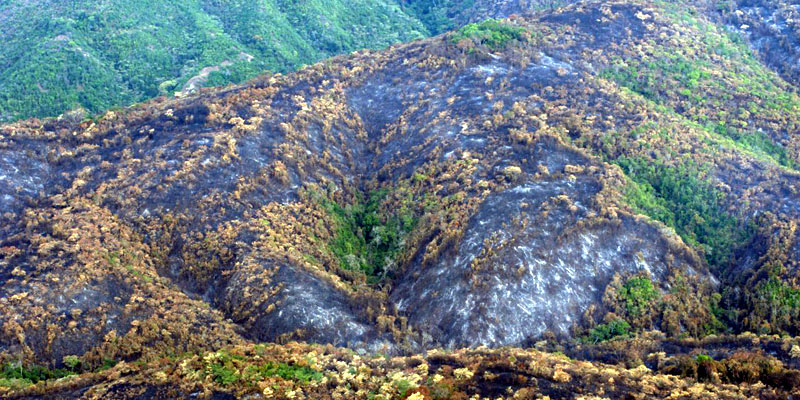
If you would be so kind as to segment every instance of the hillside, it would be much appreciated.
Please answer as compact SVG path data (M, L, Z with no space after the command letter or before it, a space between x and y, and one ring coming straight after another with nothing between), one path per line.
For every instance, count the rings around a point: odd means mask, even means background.
M0 5L0 19L4 27L0 35L0 120L11 120L23 117L53 116L81 106L94 115L114 106L124 106L158 96L206 85L219 85L243 81L266 71L286 72L333 55L367 47L380 48L396 42L408 41L428 35L426 28L392 1L315 1L297 2L277 0L253 1L238 0L120 1L81 0L68 2L44 0L9 0Z
M723 22L728 14L685 4L626 0L582 2L522 17L474 23L436 37L332 58L288 74L265 74L243 85L200 90L179 98L162 98L85 120L76 115L19 121L0 128L0 309L1 396L106 398L262 396L266 398L373 398L396 399L580 397L785 398L800 391L800 287L798 283L800 199L800 101L789 67L780 69L739 31Z
M528 13L565 2L543 1L462 1L440 2L383 0L375 1L349 0L296 2L279 0L184 0L169 2L127 0L113 3L97 0L62 2L47 0L11 0L0 4L0 19L4 27L0 37L4 44L0 53L0 123L24 118L56 116L67 111L82 108L90 115L101 113L112 107L125 106L159 96L195 90L200 87L240 83L268 71L285 73L332 56L365 48L383 48L391 44L422 38L487 18L504 17L516 13Z
M765 1L752 1L738 0L718 3L715 9L724 22L742 34L762 56L764 61L788 80L796 84L800 81L800 53L796 44L800 35L800 27L798 23L798 10L795 3L771 0Z

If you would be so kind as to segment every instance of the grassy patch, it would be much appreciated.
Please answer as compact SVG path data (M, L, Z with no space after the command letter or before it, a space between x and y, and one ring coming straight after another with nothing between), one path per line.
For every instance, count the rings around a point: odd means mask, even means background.
M203 371L203 375L210 378L215 382L223 386L229 386L241 383L248 385L253 385L257 382L269 377L279 377L283 379L304 383L322 380L323 374L307 365L268 362L261 364L253 364L247 359L239 355L233 354L227 351L219 351L207 355L203 358L205 365Z
M263 377L275 376L304 383L308 383L312 381L321 381L323 377L322 373L306 366L291 365L284 363L274 363L270 362L257 368L259 373Z

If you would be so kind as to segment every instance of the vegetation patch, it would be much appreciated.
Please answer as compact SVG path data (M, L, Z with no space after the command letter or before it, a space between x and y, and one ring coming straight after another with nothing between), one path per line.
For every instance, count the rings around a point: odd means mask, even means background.
M708 131L713 132L721 136L732 139L739 147L757 154L762 154L767 156L777 164L796 170L800 168L800 164L795 160L784 146L777 144L764 133L756 131L746 131L729 126L722 122L714 123L708 122L704 128Z
M800 99L791 87L758 61L743 39L737 34L715 26L686 12L667 6L669 17L688 30L688 46L696 51L675 51L674 45L654 45L647 55L637 58L619 58L600 75L638 94L687 118L709 133L730 139L743 148L768 157L778 164L790 168L798 168L798 155L788 151L780 134L768 135L756 128L768 124L781 127L783 132L794 132L798 126L797 114L800 109Z
M195 80L191 86L201 87L242 82L266 71L287 72L334 55L364 48L382 48L394 43L418 39L429 34L421 22L405 12L392 0L320 1L243 1L201 2L186 0L164 2L149 0L120 0L110 5L94 0L78 0L67 3L51 3L48 7L22 0L3 2L4 42L0 52L0 121L31 117L54 116L81 106L94 115L115 106L124 106L162 95L169 96L182 89L205 69L209 79Z
M79 363L72 364L72 369L51 369L43 366L35 365L25 365L19 361L15 363L6 363L0 371L0 386L7 387L14 389L20 389L46 380L57 379L69 376L76 375L74 369Z
M770 273L769 278L757 283L753 295L756 303L754 313L762 314L766 317L765 320L769 324L762 324L759 330L769 334L772 331L779 331L783 328L792 328L796 327L796 322L800 312L800 290L791 285L774 273Z
M686 242L702 249L708 262L712 265L719 266L729 259L734 248L745 241L749 235L749 230L733 215L726 208L725 196L707 179L702 177L697 166L691 164L670 166L643 158L622 156L615 161L632 180L633 184L626 189L625 199L638 211L673 228Z
M402 207L391 214L384 213L381 208L382 202L389 192L388 188L369 193L366 199L360 199L354 204L342 205L326 199L323 200L324 206L334 217L338 226L334 237L328 247L338 258L342 268L363 273L371 284L378 283L383 279L391 276L393 263L403 246L403 238L417 225L417 219L410 207Z
M522 40L525 29L511 25L494 19L488 19L478 23L469 24L463 27L453 34L451 41L456 44L466 40L470 41L478 45L482 45L494 50L500 50L513 40Z
M425 0L408 0L399 2L409 14L414 15L421 21L432 34L438 34L452 29L456 27L456 23L448 14L459 10L467 9L474 4L474 0L468 0L464 1L452 0L431 1Z
M314 369L309 365L302 365L291 363L269 361L264 363L254 363L241 355L227 351L219 351L214 353L210 353L203 357L204 367L201 375L208 377L221 386L229 386L237 384L243 384L247 386L251 386L265 378L276 377L283 379L305 384L322 380L323 376L321 372Z
M632 316L637 316L642 314L646 308L650 306L654 300L658 299L659 295L658 290L654 288L652 282L648 277L639 276L629 278L622 287L619 293L620 297L624 301L627 312Z
M752 384L761 382L774 387L784 388L795 387L800 379L800 372L785 367L782 362L770 357L752 352L737 352L728 357L719 361L706 354L697 354L694 358L687 355L677 356L666 365L664 369L665 373L691 378L701 382L735 384Z
M617 338L623 338L630 335L631 327L626 321L619 319L615 319L606 324L600 324L590 330L588 338L588 341L592 343L597 343L606 341Z

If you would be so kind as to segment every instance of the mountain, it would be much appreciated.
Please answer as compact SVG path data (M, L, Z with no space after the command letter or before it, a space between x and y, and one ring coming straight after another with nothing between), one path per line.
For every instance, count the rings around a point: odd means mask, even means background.
M390 0L307 1L299 2L276 0L250 1L243 0L117 1L84 0L67 2L44 0L33 1L11 0L0 5L0 20L4 25L0 38L4 42L0 54L0 120L52 116L81 106L94 115L114 106L121 106L206 85L219 85L246 80L266 70L286 72L333 55L366 47L383 47L396 42L413 40L429 34L424 26Z
M280 0L183 0L174 2L81 0L67 3L47 0L9 0L0 5L0 18L5 28L0 36L4 43L0 57L0 121L7 122L23 118L56 116L69 110L84 109L90 114L101 113L112 107L125 106L163 95L193 91L200 87L243 82L268 70L285 73L332 56L365 48L383 48L391 44L418 39L485 19L529 12L561 3L554 1L461 1L445 2L381 0L377 1L351 0L293 2Z
M574 2L573 0L448 0L436 1L414 0L403 0L400 4L404 6L410 14L415 15L426 27L432 34L438 34L449 30L456 29L466 24L479 22L491 18L504 18L514 15L525 15L544 10L551 10L557 7Z
M800 287L797 283L800 156L797 136L800 101L791 71L729 21L735 13L680 3L627 0L582 2L525 16L474 23L432 38L332 58L288 74L265 74L243 85L205 89L177 98L164 97L89 119L72 112L55 119L29 119L0 127L0 347L0 395L17 397L160 398L259 396L270 398L517 398L594 396L660 398L673 394L687 398L785 398L800 391Z
M527 15L574 2L570 0L450 0L445 1L395 0L366 1L354 0L288 2L275 0L189 0L165 3L133 1L109 2L86 0L69 2L9 0L0 5L0 20L6 28L0 34L4 43L0 56L0 123L31 117L50 117L72 110L81 110L91 115L156 97L190 92L202 87L244 82L266 71L287 73L331 56L365 48L380 48L448 31L489 18L503 18L513 15ZM797 10L780 0L757 2L700 2L698 7L716 15L718 20L742 32L769 60L770 65L786 76L797 76L797 56L793 13Z

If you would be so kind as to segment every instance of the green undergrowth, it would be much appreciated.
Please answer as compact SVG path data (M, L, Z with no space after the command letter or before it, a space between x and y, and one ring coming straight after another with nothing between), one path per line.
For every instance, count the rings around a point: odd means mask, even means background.
M800 170L800 164L793 159L785 147L772 141L765 133L756 131L746 131L728 126L723 122L712 123L710 122L703 127L706 131L715 133L721 137L729 139L732 141L736 148L752 153L755 157L761 160L769 160L777 164L790 169Z
M20 362L7 362L3 364L0 370L0 387L8 387L14 389L20 389L45 381L64 378L86 372L98 372L106 370L113 367L117 364L116 360L108 359L104 359L102 364L91 366L83 363L80 358L74 355L63 356L62 363L65 368L50 368L45 366L32 364L27 364Z
M625 303L626 310L628 314L635 317L641 315L650 304L659 297L659 291L653 286L652 282L649 278L642 276L635 276L627 280L621 289L619 295Z
M779 309L783 308L792 309L796 309L800 308L800 289L793 288L784 281L773 275L767 280L761 283L757 289L757 292L772 305L772 308Z
M729 259L734 248L748 239L750 230L734 215L729 212L726 206L725 196L706 178L701 175L699 166L690 163L671 166L643 158L622 156L615 161L632 181L625 190L625 200L638 211L672 228L689 244L701 248L709 264L720 267Z
M308 383L312 381L322 381L323 373L312 368L314 364L304 365L270 362L254 364L245 357L222 350L215 353L211 353L203 357L203 364L202 375L223 386L229 386L241 383L248 385L253 385L257 382L270 377L279 377L283 379L304 383Z
M773 333L791 333L796 332L796 322L800 315L800 289L796 288L785 279L781 277L778 271L785 268L779 262L777 266L767 273L768 277L755 284L751 295L755 310L760 315L762 322L757 328L758 332L766 334Z
M392 276L393 264L403 245L403 238L417 225L417 219L410 207L402 207L389 213L381 208L382 200L390 193L387 188L370 193L353 204L343 205L323 198L323 205L334 218L338 225L335 236L329 246L331 252L337 256L342 268L363 273L371 285Z

